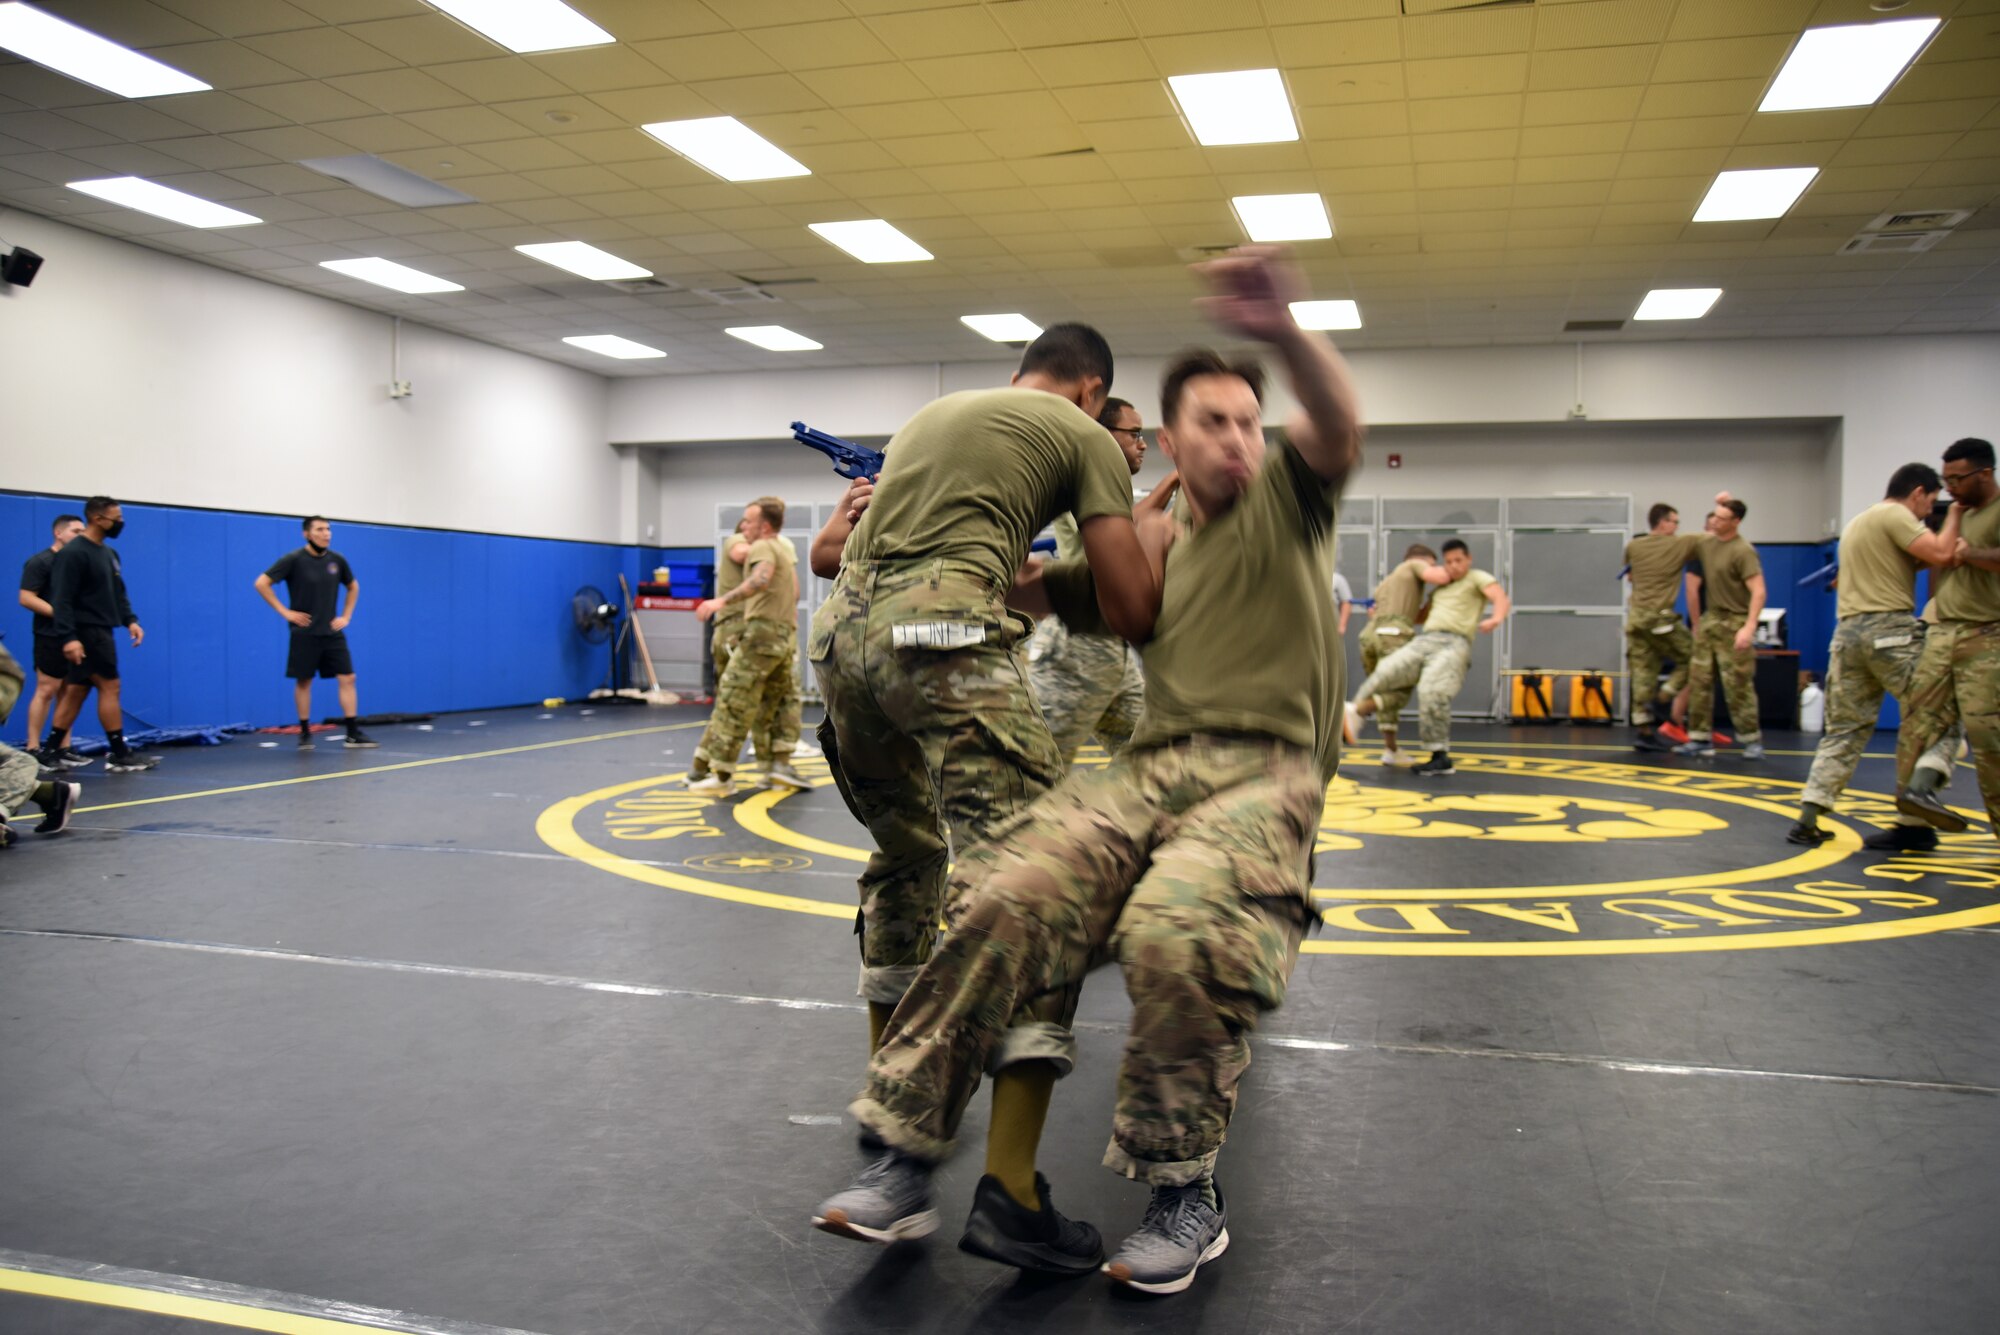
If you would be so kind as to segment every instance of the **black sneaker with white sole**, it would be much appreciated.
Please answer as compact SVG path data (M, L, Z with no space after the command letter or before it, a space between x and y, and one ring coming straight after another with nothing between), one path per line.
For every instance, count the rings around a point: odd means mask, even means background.
M1448 752L1444 751L1434 751L1429 760L1412 768L1411 773L1420 776L1442 776L1455 774L1455 767Z
M1105 1258L1099 1230L1087 1222L1068 1219L1054 1208L1045 1176L1035 1174L1039 1209L1029 1210L1019 1204L993 1175L983 1175L976 1189L972 1209L958 1245L961 1251L1017 1268L1064 1275L1081 1275L1097 1270Z
M108 755L105 764L107 772L115 773L140 772L150 770L158 766L159 758L130 751Z
M939 1220L931 1201L930 1181L933 1166L892 1150L867 1165L848 1188L827 1199L815 1211L811 1222L816 1229L853 1239L884 1244L921 1238L936 1230Z
M1809 824L1804 821L1797 821L1787 833L1786 838L1788 843L1810 847L1816 847L1834 838L1833 832L1821 828L1815 824Z
M1220 1256L1229 1247L1226 1207L1218 1186L1209 1184L1214 1193L1213 1205L1204 1198L1202 1182L1170 1187L1156 1187L1139 1230L1125 1240L1103 1270L1115 1282L1142 1292L1161 1294L1179 1293L1191 1285L1200 1266Z
M349 731L343 741L343 746L348 749L370 749L378 747L379 743L357 728Z
M53 783L54 793L50 801L42 806L44 816L35 828L37 834L47 835L61 832L66 826L72 811L80 798L82 787L81 783L57 780Z
M1871 834L1863 840L1863 846L1872 851L1905 852L1933 852L1940 846L1936 831L1928 826L1895 825Z

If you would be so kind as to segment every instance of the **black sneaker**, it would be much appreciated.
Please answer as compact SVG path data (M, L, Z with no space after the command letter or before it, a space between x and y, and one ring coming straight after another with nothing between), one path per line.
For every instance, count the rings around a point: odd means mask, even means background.
M867 1165L848 1188L827 1199L813 1212L813 1227L841 1236L884 1244L924 1237L936 1229L939 1217L931 1205L930 1183L932 1166L891 1150Z
M1657 731L1647 730L1639 733L1635 739L1632 749L1643 752L1667 753L1672 751L1673 747L1671 743L1660 737Z
M5 819L4 814L0 814L0 849L10 848L17 840L17 836Z
M302 752L316 750L314 735L309 729L302 729L299 734L297 749Z
M859 1127L857 1135L857 1144L862 1150L878 1154L888 1149L887 1142L877 1133L864 1124Z
M1448 751L1434 751L1430 759L1412 768L1410 772L1420 776L1443 776L1455 774L1455 768Z
M1960 833L1968 829L1968 822L1945 806L1933 795L1905 789L1898 793L1895 804L1899 813L1920 819L1932 828L1949 833Z
M344 739L343 745L348 749L370 749L378 747L379 743L357 728L349 731Z
M159 763L159 758L129 751L121 754L112 754L106 757L105 768L110 773L139 772L154 769Z
M1833 832L1821 828L1814 824L1799 821L1794 824L1785 836L1788 843L1810 847L1816 847L1834 838Z
M62 770L71 770L86 768L93 763L92 758L65 746L55 753L57 763Z
M1896 825L1878 831L1863 840L1863 846L1869 850L1893 852L1927 852L1936 850L1939 844L1936 831L1928 826L1912 826Z
M1040 1209L1032 1212L1019 1205L994 1176L986 1175L979 1181L965 1231L958 1244L961 1251L1017 1268L1066 1275L1084 1274L1097 1270L1104 1260L1102 1241L1097 1229L1087 1222L1069 1220L1053 1208L1047 1179L1038 1172L1035 1180Z
M48 804L43 805L44 817L36 827L36 834L55 834L61 832L66 826L73 809L80 797L83 785L75 782L55 781L54 786L54 796Z

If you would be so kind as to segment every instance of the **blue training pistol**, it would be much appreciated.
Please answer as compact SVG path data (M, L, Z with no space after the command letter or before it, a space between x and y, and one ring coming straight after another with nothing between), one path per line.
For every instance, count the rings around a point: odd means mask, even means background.
M814 429L799 421L790 424L794 440L826 455L833 461L836 474L849 479L873 479L883 468L885 457L882 452L870 449Z
M1838 576L1839 565L1836 560L1798 580L1797 587L1803 588L1814 584L1823 589L1831 590Z

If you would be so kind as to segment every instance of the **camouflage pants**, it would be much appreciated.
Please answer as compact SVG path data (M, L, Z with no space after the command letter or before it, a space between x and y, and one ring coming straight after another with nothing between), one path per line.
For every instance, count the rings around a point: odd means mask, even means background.
M766 763L787 760L797 746L799 723L798 693L795 679L796 631L790 624L754 619L745 621L740 637L730 652L727 667L718 683L713 713L695 753L697 760L724 777L732 775L744 740L760 722L769 730L771 753L759 755Z
M1745 623L1745 617L1712 611L1702 616L1695 636L1690 672L1690 701L1686 728L1691 741L1708 741L1712 737L1715 681L1720 674L1737 742L1748 745L1762 738L1754 681L1756 657L1754 648L1739 651L1734 648L1734 637Z
M1815 755L1802 800L1831 809L1851 778L1878 724L1883 694L1890 694L1906 709L1912 680L1925 643L1926 627L1906 612L1853 614L1840 620L1831 643L1826 688L1826 726ZM1915 763L1950 776L1961 732L1955 725ZM1899 824L1920 823L1911 817L1900 817Z
M1994 831L2000 834L2000 623L1945 622L1931 628L1911 681L1898 742L1898 785L1908 785L1920 755L1946 736L1954 724L1961 724L1971 751L1978 784Z
M33 756L0 743L0 817L14 814L27 802L38 784L39 765Z
M1121 965L1134 1010L1120 1074L1108 1168L1159 1185L1183 1184L1207 1175L1223 1142L1250 1051L1247 1038L1262 1014L1281 1005L1303 933L1313 919L1309 864L1325 790L1311 757L1300 748L1266 738L1208 736L1120 753L1102 771L1079 770L965 857L953 873L949 932L896 1011L870 1064L868 1085L850 1111L893 1146L928 1160L944 1158L982 1073L1027 1060L1049 1060L1064 1074L1074 1066L1075 1044L1067 1029L1088 971L1115 958Z
M1455 633L1426 631L1382 661L1357 690L1354 698L1385 697L1415 687L1418 696L1421 745L1432 752L1449 750L1450 709L1463 684L1471 653L1471 641Z
M1653 707L1662 696L1672 700L1688 683L1694 641L1686 624L1674 609L1648 610L1634 608L1630 613L1625 627L1631 722L1642 727L1653 722ZM1674 665L1664 689L1660 685L1662 664L1669 661Z
M711 650L715 676L719 695L719 685L726 673L729 662L741 639L744 621L740 614L715 625L712 637ZM761 761L768 762L769 752L769 729L759 721L753 721L750 731L750 740L753 751Z
M1358 639L1363 674L1372 674L1383 660L1412 643L1418 631L1410 619L1399 616L1376 616L1367 621ZM1378 725L1385 732L1396 731L1398 719L1407 705L1410 693L1408 689L1381 693L1378 697Z
M814 618L809 653L822 692L834 745L827 752L850 810L867 826L877 847L860 879L861 997L884 1004L899 1001L931 953L943 910L946 868L953 849L963 852L1059 780L1064 765L1033 701L1016 643L1026 635L1026 620L1004 609L1005 592L967 564L932 561L848 565Z
M1038 626L1028 652L1031 689L1065 763L1073 764L1081 747L1095 735L1110 753L1122 749L1135 730L1142 709L1144 685L1136 657L1124 641L1114 636L1085 635L1069 631L1059 619L1050 617Z

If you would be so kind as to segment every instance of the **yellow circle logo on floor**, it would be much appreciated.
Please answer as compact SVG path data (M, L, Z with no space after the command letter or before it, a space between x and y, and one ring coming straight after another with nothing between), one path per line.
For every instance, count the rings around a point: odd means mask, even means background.
M1361 758L1347 763L1329 788L1316 843L1313 893L1323 923L1301 950L1329 954L1518 956L1662 953L1806 946L1906 936L2000 922L2000 854L1981 812L1960 809L1975 825L1928 854L1876 853L1861 838L1894 822L1894 802L1885 794L1849 792L1824 824L1834 838L1809 850L1785 842L1803 785L1751 774L1500 754L1462 754L1451 781L1422 780ZM537 831L549 846L604 871L661 887L747 905L852 921L866 837L840 803L823 760L811 757L798 765L816 786L807 793L748 790L734 798L685 792L679 774L647 777L567 798L542 813Z

